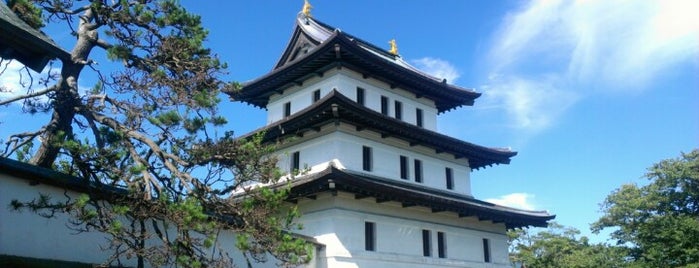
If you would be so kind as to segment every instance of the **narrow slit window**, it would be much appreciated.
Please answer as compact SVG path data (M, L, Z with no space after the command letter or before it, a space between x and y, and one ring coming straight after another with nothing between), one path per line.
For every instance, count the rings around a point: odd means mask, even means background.
M453 190L454 186L453 176L453 172L451 168L445 168L446 187L447 189L452 190Z
M385 96L381 96L381 113L385 115L388 115L389 109L389 101L387 97Z
M291 113L291 104L290 102L286 102L284 105L284 117L289 117Z
M363 146L363 170L366 171L371 171L372 169L372 149L371 147Z
M424 182L423 181L422 163L421 160L415 159L414 160L414 177L416 182L420 183Z
M408 157L404 156L400 156L400 175L401 179L405 179L407 180L409 175L408 174Z
M320 98L321 93L319 88L313 92L312 102L314 103L317 102Z
M297 151L293 153L291 159L291 171L292 173L298 171L300 168L300 153L301 152Z
M443 232L437 232L437 237L438 257L441 258L446 258L446 240L445 233Z
M370 251L375 251L376 249L376 224L373 222L365 222L365 250Z
M357 87L356 90L356 99L357 103L361 105L365 105L365 91L363 88L359 87Z
M394 104L394 114L396 119L402 120L402 103L399 101L395 101Z
M420 127L423 127L423 110L418 108L416 110L416 125Z
M423 256L427 257L431 256L431 232L428 230L424 230L423 228L422 232Z
M491 262L491 258L490 245L489 240L484 238L483 241L483 248L484 258L484 262L489 263Z

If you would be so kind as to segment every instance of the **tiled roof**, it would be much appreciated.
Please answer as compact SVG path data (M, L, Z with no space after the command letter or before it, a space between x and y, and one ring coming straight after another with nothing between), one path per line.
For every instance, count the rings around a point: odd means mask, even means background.
M359 130L370 130L380 133L385 137L395 137L409 142L411 146L422 145L433 149L438 153L448 153L453 155L457 158L468 158L470 167L476 169L495 164L507 164L517 153L506 149L490 148L467 142L432 131L414 125L382 114L361 105L334 90L312 105L286 118L249 133L241 138L264 132L266 141L272 141L287 135L296 135L301 134L305 131L312 131L323 125L339 121L354 125Z
M290 41L275 68L270 72L252 81L245 82L241 90L228 92L232 99L246 102L256 106L264 108L273 94L282 93L286 88L296 85L302 85L304 80L315 75L322 76L327 71L333 68L347 68L360 73L366 78L371 77L387 83L393 88L398 87L414 94L419 98L427 98L434 101L438 112L444 112L465 105L473 105L474 101L481 94L471 90L448 84L446 80L436 78L421 71L404 61L400 56L394 55L369 43L314 19L299 15L294 32Z
M460 217L476 217L480 220L506 224L507 229L531 226L546 227L548 221L556 217L545 211L533 211L517 209L498 205L476 199L470 196L432 188L417 184L382 178L361 173L343 170L330 166L324 170L296 178L291 181L291 191L290 198L312 197L320 192L335 191L351 192L357 198L373 197L378 202L392 201L401 203L403 207L420 206L429 208L434 212L454 212Z
M0 57L7 59L15 59L21 62L26 66L38 72L41 72L50 59L57 58L63 60L70 60L70 54L59 46L42 32L31 27L13 13L4 1L0 1L0 37Z

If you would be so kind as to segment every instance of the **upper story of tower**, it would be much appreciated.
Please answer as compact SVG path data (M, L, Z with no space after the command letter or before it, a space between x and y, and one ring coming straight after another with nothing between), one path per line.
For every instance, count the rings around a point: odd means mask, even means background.
M330 92L337 91L350 98L357 103L382 114L429 130L436 130L436 119L438 114L465 105L472 105L480 93L450 84L444 79L437 78L423 72L412 66L401 58L394 46L390 50L386 50L317 20L302 12L296 17L294 31L284 51L272 71L254 80L244 83L240 90L228 92L232 99L248 103L268 110L267 124L272 124L310 106Z

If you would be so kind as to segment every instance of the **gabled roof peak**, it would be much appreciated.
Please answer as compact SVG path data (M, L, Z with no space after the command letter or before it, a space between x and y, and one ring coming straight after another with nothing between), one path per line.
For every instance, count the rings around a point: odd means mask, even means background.
M283 53L272 71L254 80L246 82L240 90L235 92L227 92L233 99L250 103L259 107L265 107L271 95L282 92L290 86L302 84L303 80L314 74L321 74L332 68L347 68L356 72L363 74L364 78L370 77L384 82L392 88L399 88L415 94L416 98L427 98L434 101L439 113L445 112L463 105L473 105L475 99L482 95L473 90L449 84L445 79L435 77L411 65L394 50L395 54L388 50L375 45L299 12L297 16L293 34Z

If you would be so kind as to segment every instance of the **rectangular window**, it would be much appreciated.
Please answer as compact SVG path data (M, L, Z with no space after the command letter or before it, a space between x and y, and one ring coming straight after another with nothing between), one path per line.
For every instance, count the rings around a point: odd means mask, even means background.
M407 180L409 175L408 174L408 157L404 156L400 156L400 175L401 179L405 179Z
M438 253L438 257L441 258L446 258L446 240L445 233L443 232L437 232L437 239Z
M381 96L381 113L385 115L388 115L389 107L389 102L387 97L385 96Z
M418 108L416 110L416 125L420 127L423 127L423 110Z
M290 102L286 102L284 105L284 117L286 117L290 116L291 112L291 104Z
M375 251L376 249L376 227L374 222L365 222L365 250L370 251Z
M489 240L484 238L483 241L483 248L484 258L484 262L489 263L491 262L491 258L490 249Z
M423 256L424 256L428 257L431 256L431 232L428 230L424 230L423 228L422 232L423 252Z
M363 170L367 171L371 171L372 169L372 149L371 147L363 146Z
M320 98L321 93L319 88L313 92L312 102L314 103L317 102Z
M447 189L452 190L453 190L454 186L453 176L453 172L451 168L445 168L446 185Z
M357 87L356 90L356 97L357 103L361 105L365 105L365 91L363 88L359 87Z
M291 159L291 163L290 168L291 166L291 172L294 172L299 170L300 168L300 153L301 152L297 151L293 153Z
M394 106L395 118L397 119L402 120L402 103L399 101L395 101Z
M415 159L414 160L414 177L416 182L421 183L422 183L423 179L422 167L422 163L421 160Z

